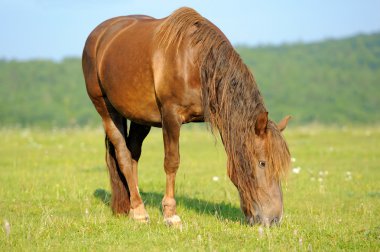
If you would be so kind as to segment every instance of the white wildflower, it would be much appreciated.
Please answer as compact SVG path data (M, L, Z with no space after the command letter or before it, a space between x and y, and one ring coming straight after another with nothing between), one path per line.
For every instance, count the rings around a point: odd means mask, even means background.
M260 238L264 236L263 235L264 230L262 226L261 225L258 229L258 233Z
M199 233L197 236L198 243L199 242L203 241L202 240L202 237Z
M219 177L217 176L213 176L212 179L214 181L219 181Z
M352 173L349 171L347 171L345 175L345 180L347 181L352 180Z
M11 227L9 221L5 219L4 222L4 229L7 237L8 236L10 235Z
M301 170L301 167L294 167L292 170L293 173L295 174L299 174Z

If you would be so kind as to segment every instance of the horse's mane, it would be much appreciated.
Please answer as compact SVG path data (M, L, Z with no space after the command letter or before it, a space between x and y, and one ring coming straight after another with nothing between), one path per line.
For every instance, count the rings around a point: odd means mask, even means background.
M184 7L177 10L164 20L156 34L156 44L165 50L172 46L178 49L184 39L188 40L190 45L198 48L198 56L196 60L199 65L205 121L209 122L213 128L218 128L228 156L228 175L238 179L237 186L248 194L254 194L247 188L252 188L249 183L255 183L255 179L244 179L253 174L251 166L259 161L254 159L253 148L249 148L253 142L255 135L254 129L258 115L266 110L264 103L253 76L224 34L214 25L191 8ZM284 168L288 166L290 158L287 146L275 124L269 120L267 127L270 146L267 146L267 150L271 155L272 168L269 174L278 180Z

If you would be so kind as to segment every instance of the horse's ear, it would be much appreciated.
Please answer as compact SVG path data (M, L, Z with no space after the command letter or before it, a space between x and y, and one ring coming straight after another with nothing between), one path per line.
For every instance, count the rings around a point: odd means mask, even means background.
M262 112L258 115L255 126L255 131L256 135L261 136L265 133L268 121L268 112Z
M283 119L277 124L277 128L281 131L283 131L286 127L288 123L288 122L291 118L291 116L289 115L287 116Z

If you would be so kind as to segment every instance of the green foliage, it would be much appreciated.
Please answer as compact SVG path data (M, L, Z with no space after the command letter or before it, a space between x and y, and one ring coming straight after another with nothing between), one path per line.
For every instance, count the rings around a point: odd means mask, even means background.
M254 48L242 47L236 48L246 63L254 73L267 105L271 118L278 121L285 115L290 114L294 117L293 124L317 123L342 125L351 124L371 124L380 122L380 114L377 110L380 106L380 33L370 35L361 35L341 40L330 40L318 43L258 47ZM52 126L63 127L79 125L100 125L100 119L87 96L81 69L81 61L77 58L68 58L60 62L37 60L25 62L0 60L0 126L18 125L23 126Z
M299 167L299 174L291 173L283 184L284 202L284 216L281 226L268 229L245 225L243 216L240 210L238 193L226 174L226 160L222 144L215 144L215 139L208 131L196 128L181 131L181 165L177 175L176 186L177 210L183 221L183 230L169 228L164 225L160 207L165 187L165 177L163 167L163 143L161 130L153 128L143 147L143 154L139 163L139 184L143 199L151 218L150 225L136 223L125 217L114 217L108 204L110 191L109 180L104 159L104 133L101 129L17 130L0 129L2 140L0 147L0 251L219 251L378 251L380 231L380 172L378 168L380 153L378 146L380 135L380 128L294 128L284 131L294 160L293 167Z
M252 69L265 99L270 115L278 120L287 114L293 115L296 123L306 123L317 122L327 124L335 124L339 125L380 122L380 114L377 110L380 106L380 33L372 35L362 35L342 40L329 40L324 42L309 44L284 45L279 47L263 47L255 48L239 47L238 50L244 60Z
M87 95L81 68L81 61L77 58L68 58L60 62L56 62L44 60L37 60L25 62L9 61L0 61L0 126L18 125L22 126L63 127L79 125L85 125L99 123L98 116Z

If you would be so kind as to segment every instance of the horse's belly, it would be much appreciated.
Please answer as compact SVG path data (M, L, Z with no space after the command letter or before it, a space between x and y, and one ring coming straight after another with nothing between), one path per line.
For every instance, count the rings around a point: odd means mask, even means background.
M161 115L156 100L153 83L144 81L144 78L138 78L140 81L135 81L132 74L131 78L126 77L117 81L104 81L104 92L115 109L125 117L131 120L142 124L155 125L159 126L161 123Z
M108 95L109 99L111 103L119 113L120 113L126 118L132 121L142 124L154 126L161 126L161 115L157 105L154 97L149 97L151 96L146 94L142 94L139 92L132 92L118 97L114 97L114 95Z

